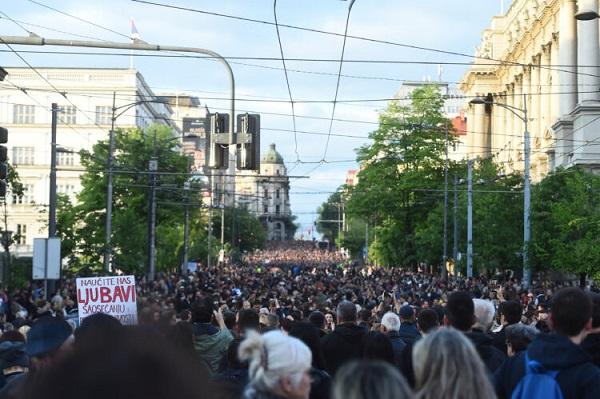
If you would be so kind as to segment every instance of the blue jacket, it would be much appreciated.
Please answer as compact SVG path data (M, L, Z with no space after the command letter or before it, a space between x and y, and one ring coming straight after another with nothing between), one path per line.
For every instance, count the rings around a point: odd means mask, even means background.
M600 369L593 364L589 356L579 346L574 344L566 337L555 334L542 334L529 345L527 351L530 359L539 361L547 370L560 370L556 378L565 399L585 399L600 398ZM521 352L509 359L496 371L494 378L498 399L510 398L513 391L525 374L525 352Z
M392 345L394 358L394 361L397 367L401 367L402 361L402 355L403 351L406 346L406 344L397 331L388 331L387 336L390 340Z
M416 325L414 323L402 322L398 332L401 339L407 344L412 344L418 340L422 336L417 329Z

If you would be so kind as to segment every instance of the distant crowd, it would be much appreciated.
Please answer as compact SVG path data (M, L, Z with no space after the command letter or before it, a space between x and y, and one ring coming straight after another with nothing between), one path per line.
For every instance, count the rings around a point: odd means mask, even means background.
M517 278L447 278L400 269L384 269L350 263L342 255L315 247L311 242L274 245L245 257L241 265L216 266L186 275L162 274L152 282L143 277L137 280L138 326L124 326L110 315L96 314L78 322L75 280L62 280L58 290L48 297L36 283L0 295L0 399L9 398L200 398L289 399L450 398L600 398L600 296L593 287L578 287L572 282L536 281L526 290Z

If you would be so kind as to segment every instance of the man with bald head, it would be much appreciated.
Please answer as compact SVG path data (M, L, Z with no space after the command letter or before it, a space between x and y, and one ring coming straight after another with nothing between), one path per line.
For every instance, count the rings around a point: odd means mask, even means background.
M342 365L351 360L361 358L364 346L364 338L367 332L365 329L357 325L357 310L355 305L349 301L342 301L337 308L337 324L334 331L330 334L322 338L322 346L328 372L333 376Z

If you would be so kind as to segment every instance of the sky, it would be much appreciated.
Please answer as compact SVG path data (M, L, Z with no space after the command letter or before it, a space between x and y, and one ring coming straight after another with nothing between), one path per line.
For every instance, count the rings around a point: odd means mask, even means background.
M306 232L313 224L318 206L345 181L347 170L356 168L355 149L368 143L368 133L376 128L378 113L386 107L385 101L354 101L392 98L404 80L438 79L438 62L471 62L470 58L357 39L347 39L339 86L334 118L349 120L331 122L343 37L299 30L281 26L279 30L284 59L309 59L311 61L287 60L288 79L296 116L296 135L293 131L292 106L281 60L230 59L236 82L236 110L261 113L261 135L262 153L273 142L286 161L291 180L291 208L301 225L298 232ZM43 37L81 39L80 35L101 40L127 42L133 19L142 40L155 44L200 47L214 51L226 57L282 58L275 26L124 0L1 0L0 35L26 35L25 30L9 20L7 16L20 22L23 27ZM508 0L355 0L347 27L349 35L472 55L480 41L482 31L489 26L492 17L511 4ZM183 91L195 94L212 111L226 112L228 102L220 99L228 95L228 80L223 67L212 60L150 57L135 57L134 64L155 91ZM349 2L341 0L277 0L276 5L278 23L344 34ZM157 3L265 21L274 22L274 0L151 0ZM129 67L129 56L99 56L22 54L32 66ZM442 75L444 81L459 82L468 65L444 65ZM26 66L15 55L4 52L0 54L0 66ZM372 62L381 60L406 61L411 63ZM74 18L43 6L45 5L79 18ZM15 50L31 50L35 48L14 46ZM43 50L62 51L66 48L49 48ZM314 163L323 159L328 162L322 164ZM347 62L365 60L370 62Z

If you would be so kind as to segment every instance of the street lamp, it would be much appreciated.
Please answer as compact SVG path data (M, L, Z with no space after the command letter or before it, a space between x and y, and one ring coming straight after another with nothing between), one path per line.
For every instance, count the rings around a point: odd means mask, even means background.
M497 105L508 110L512 113L524 123L524 210L523 219L524 223L523 240L523 281L526 288L530 287L531 279L531 271L529 265L529 257L530 227L530 219L531 213L530 209L531 203L530 172L530 138L528 128L528 120L527 99L526 94L523 94L523 109L510 105L496 102L479 97L472 99L469 104L478 105Z
M113 92L113 102L111 120L111 128L109 134L109 143L107 165L107 196L106 209L105 232L105 240L104 269L107 274L111 271L112 249L111 243L112 227L112 214L113 192L113 173L112 169L113 165L113 156L115 143L114 140L114 131L115 121L127 111L133 107L141 104L150 103L154 103L167 104L167 102L160 100L141 100L116 107L116 92ZM116 113L119 109L121 112L117 114Z

